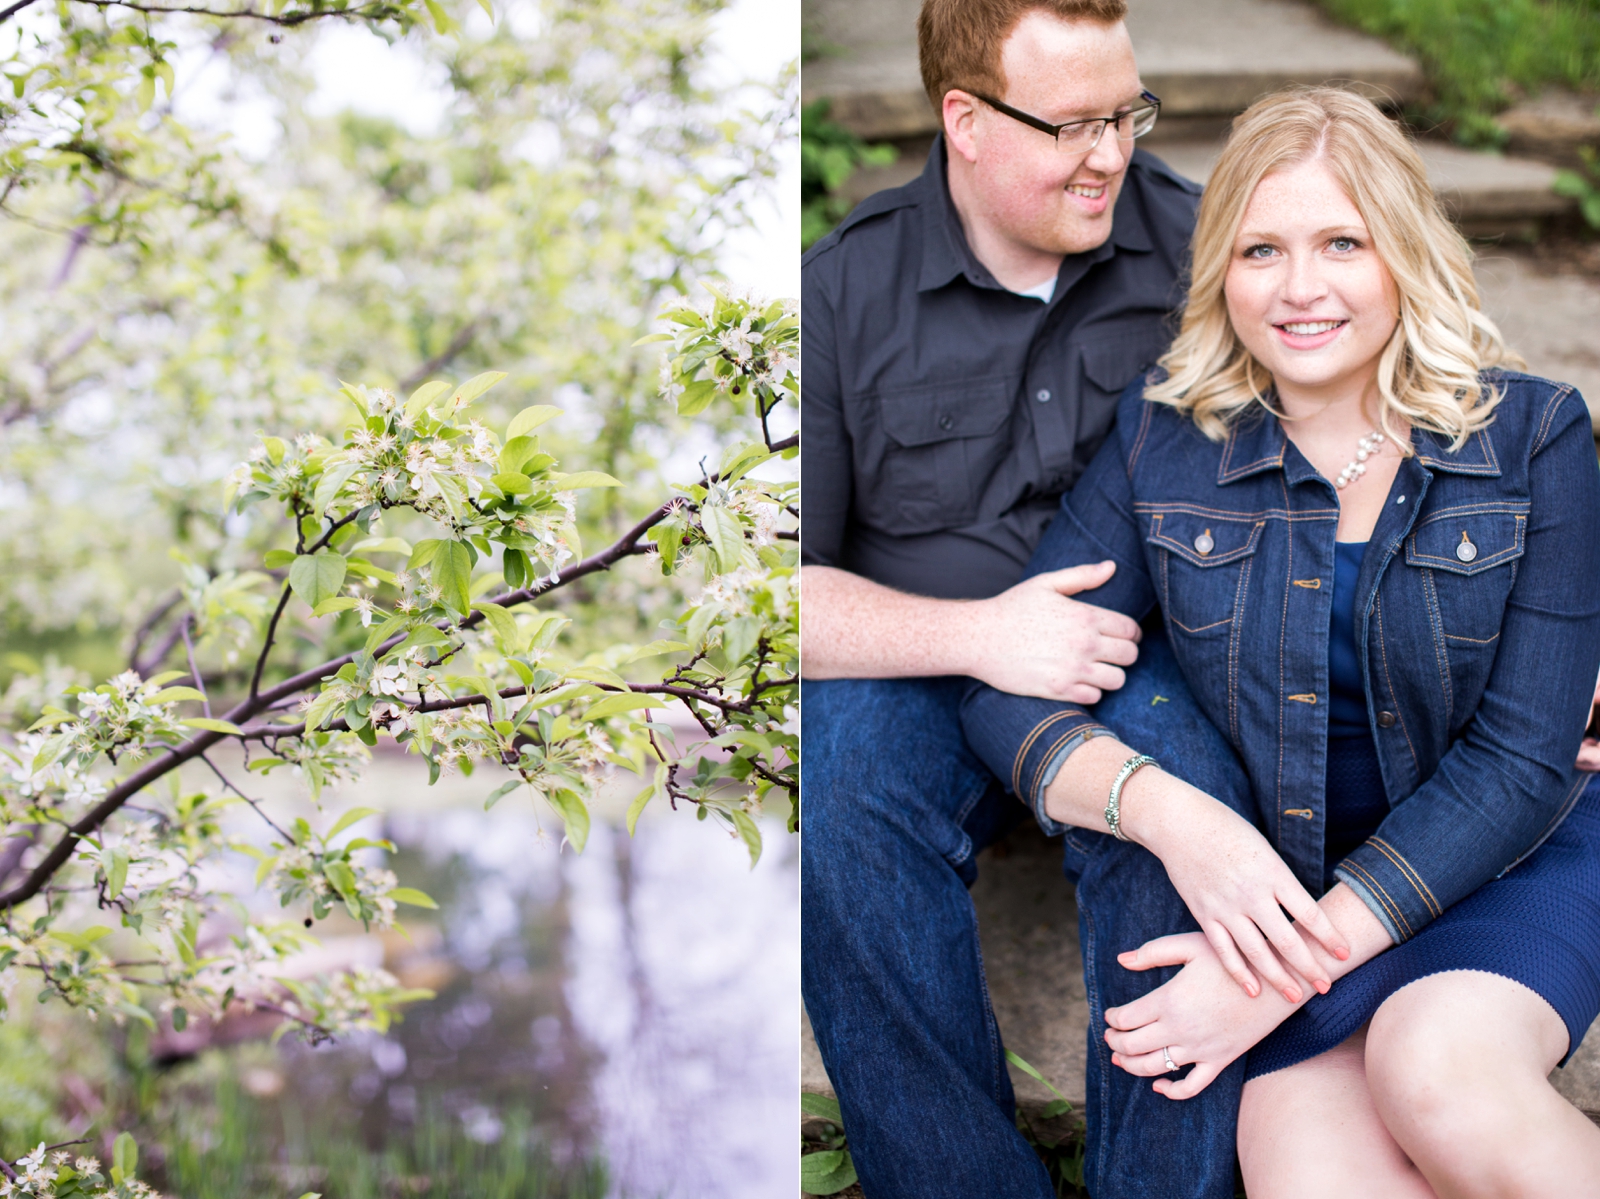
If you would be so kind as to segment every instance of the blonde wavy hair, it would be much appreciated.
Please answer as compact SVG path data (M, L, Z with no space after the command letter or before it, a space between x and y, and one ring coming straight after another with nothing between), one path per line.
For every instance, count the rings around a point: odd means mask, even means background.
M1469 246L1445 215L1428 182L1423 161L1400 128L1367 99L1349 91L1324 87L1287 90L1262 98L1234 120L1231 136L1204 190L1193 242L1191 283L1179 333L1159 364L1168 375L1146 389L1146 398L1185 410L1208 437L1220 441L1230 424L1257 403L1271 409L1262 389L1272 376L1238 339L1227 314L1224 286L1236 235L1256 186L1265 176L1317 158L1324 162L1364 218L1375 251L1392 276L1399 296L1399 321L1379 360L1380 423L1391 438L1398 421L1449 436L1453 451L1491 420L1501 394L1480 384L1479 370L1494 366L1522 366L1492 322L1480 311ZM1407 438L1395 439L1403 454L1412 452Z

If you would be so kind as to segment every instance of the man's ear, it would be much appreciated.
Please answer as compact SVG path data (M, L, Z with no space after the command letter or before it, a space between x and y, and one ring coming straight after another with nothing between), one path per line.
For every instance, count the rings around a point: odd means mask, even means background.
M952 89L944 95L942 110L943 123L947 145L968 162L975 163L977 156L977 140L975 132L976 100L970 93L957 89Z

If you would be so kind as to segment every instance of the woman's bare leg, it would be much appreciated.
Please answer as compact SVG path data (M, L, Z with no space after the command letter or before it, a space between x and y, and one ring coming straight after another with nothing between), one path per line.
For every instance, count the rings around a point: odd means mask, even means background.
M1422 978L1397 992L1379 1008L1369 1026L1365 1056L1366 1078L1374 1106L1390 1134L1442 1199L1593 1199L1600 1196L1600 1130L1552 1088L1546 1077L1567 1050L1568 1034L1561 1019L1545 1000L1523 985L1497 975L1475 971L1456 971Z
M1244 1087L1238 1127L1238 1148L1247 1194L1253 1199L1432 1199L1435 1194L1386 1129L1375 1108L1365 1078L1365 1028L1336 1048L1301 1064L1253 1080Z

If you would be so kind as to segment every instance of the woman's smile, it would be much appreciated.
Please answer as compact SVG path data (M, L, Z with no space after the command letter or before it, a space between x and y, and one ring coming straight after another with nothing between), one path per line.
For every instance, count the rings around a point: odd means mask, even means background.
M1278 323L1273 326L1278 332L1282 343L1291 350L1303 351L1316 350L1332 344L1349 324L1348 318L1321 320L1308 320L1300 319Z

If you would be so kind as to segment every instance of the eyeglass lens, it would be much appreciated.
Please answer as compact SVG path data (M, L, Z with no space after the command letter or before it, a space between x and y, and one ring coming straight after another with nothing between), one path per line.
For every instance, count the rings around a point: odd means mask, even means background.
M1059 147L1076 150L1092 148L1097 145L1109 122L1101 120L1092 120L1066 125L1060 129L1057 139ZM1131 140L1140 137L1154 125L1159 109L1157 105L1149 105L1120 115L1115 120L1119 140Z

